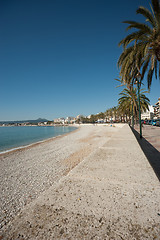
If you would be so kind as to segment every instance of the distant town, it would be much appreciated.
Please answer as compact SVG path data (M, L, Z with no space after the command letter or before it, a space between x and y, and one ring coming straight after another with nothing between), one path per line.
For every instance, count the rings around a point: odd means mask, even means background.
M73 117L70 116L65 118L63 117L57 118L51 121L49 121L46 119L42 119L40 118L36 120L16 121L6 121L0 122L0 126L56 126L72 124L93 123L110 123L131 122L131 114L126 113L126 114L123 113L122 115L118 108L119 107L112 107L114 108L107 109L105 113L101 112L94 115L94 114L88 116L80 115ZM156 102L154 106L150 105L148 110L141 113L141 119L144 120L160 119L160 97L157 102Z

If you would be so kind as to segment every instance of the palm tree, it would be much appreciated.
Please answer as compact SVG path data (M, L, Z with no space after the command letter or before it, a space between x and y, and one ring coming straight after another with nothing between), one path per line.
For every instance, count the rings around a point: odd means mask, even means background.
M113 107L112 109L113 113L113 116L116 123L117 120L117 107Z
M138 75L139 76L140 74L142 82L143 77L140 73L141 66L142 66L144 61L140 53L138 56L138 51L136 47L137 46L131 46L129 47L124 49L124 50L120 56L119 60L118 61L118 65L120 69L120 79L121 85L133 85L134 82Z
M126 111L127 107L125 105L121 104L118 107L118 112L120 113L121 117L121 123L122 121L122 117L124 122L125 120L125 115L126 117L126 122L127 120L127 114L129 115L129 119L131 114L132 116L132 126L134 129L134 123L133 110L134 106L133 105L133 99L132 101L132 105L130 106L129 104L128 113L126 112L127 110ZM116 87L118 87L126 86L127 88L127 89L131 90L133 87L133 82L132 84L129 78L128 77L126 81L126 77L123 81L123 77L122 79L121 74L118 79L114 79L120 83L120 85ZM131 109L129 108L131 107ZM123 118L122 116L123 114Z
M108 121L110 121L113 117L113 110L114 109L110 108L106 110L105 114Z
M118 99L118 106L121 111L123 115L123 119L125 115L126 119L126 122L128 118L130 119L132 111L132 104L134 107L134 114L136 118L137 114L137 110L136 97L136 93L135 89L131 90L131 89L126 88L118 95L122 96Z
M137 30L131 33L122 40L119 45L124 47L124 50L121 55L118 62L118 66L121 68L120 73L123 79L128 78L131 83L135 77L136 79L137 74L140 74L141 82L143 78L146 73L147 75L148 88L150 88L152 81L153 76L155 73L156 80L158 75L160 76L160 4L159 0L152 0L151 11L146 8L142 6L137 9L137 14L142 14L145 18L145 23L141 23L133 21L123 21L129 25L126 30L135 29Z
M102 112L101 112L97 114L97 119L104 119L105 118L105 114Z
M118 107L121 111L122 113L126 115L126 121L128 116L129 120L131 120L130 117L131 119L132 107L132 103L133 105L133 113L135 117L136 121L138 118L138 101L137 92L137 88L133 88L131 85L130 88L126 88L118 95L122 96L118 99ZM146 91L143 91L143 88L140 93L140 99L141 107L141 111L145 111L149 109L148 106L150 101L145 95Z

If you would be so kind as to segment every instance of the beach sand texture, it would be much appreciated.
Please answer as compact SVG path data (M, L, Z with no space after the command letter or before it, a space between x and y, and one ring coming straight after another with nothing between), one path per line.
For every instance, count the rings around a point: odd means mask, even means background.
M1 239L117 239L160 239L160 184L155 174L128 125L103 126L94 126L82 126L80 129L65 136L52 141L46 142L25 150L0 156L1 170L1 184L2 200L0 204L2 214L1 215L2 228Z

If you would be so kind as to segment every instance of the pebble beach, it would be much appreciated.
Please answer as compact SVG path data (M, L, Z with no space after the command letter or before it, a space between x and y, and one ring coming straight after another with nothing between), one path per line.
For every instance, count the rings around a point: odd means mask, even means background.
M94 126L87 127L84 126L80 129L76 130L72 133L64 136L58 137L40 144L36 144L31 147L5 154L0 155L0 186L1 198L0 205L1 213L0 218L1 228L8 223L24 206L32 201L44 191L57 182L64 176L86 156L97 146L97 141L99 145L103 139L99 142L99 137L108 133L105 128L97 128ZM104 134L101 133L103 129Z
M0 205L1 239L117 239L160 239L160 203L159 205L160 193L159 182L147 160L129 126L124 124L116 124L112 126L83 125L73 132L18 151L0 155L0 186L1 198Z

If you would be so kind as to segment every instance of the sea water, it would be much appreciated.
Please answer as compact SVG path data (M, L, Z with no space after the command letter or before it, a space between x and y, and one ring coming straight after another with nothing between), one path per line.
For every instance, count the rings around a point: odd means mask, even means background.
M7 151L5 150L10 150L32 144L33 143L42 141L46 139L54 137L68 133L76 129L75 127L61 126L53 127L55 126L10 126L8 127L0 127L0 153Z

